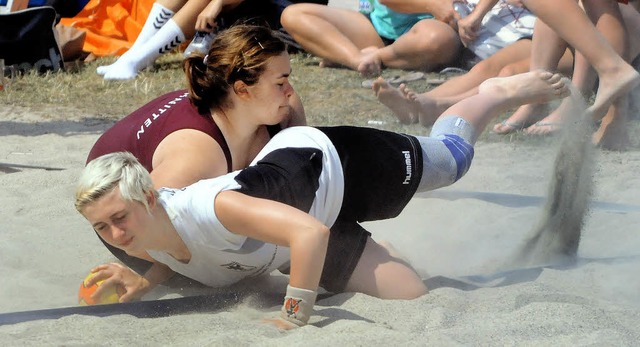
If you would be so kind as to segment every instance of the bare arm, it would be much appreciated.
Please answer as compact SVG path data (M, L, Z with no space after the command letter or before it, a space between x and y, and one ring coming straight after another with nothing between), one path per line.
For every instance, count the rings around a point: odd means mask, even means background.
M291 252L290 285L301 288L317 291L321 275L329 237L329 228L310 215L295 208L278 202L253 197L234 191L224 191L217 195L214 205L216 214L223 225L232 232L269 243L289 247Z
M203 31L210 32L215 30L216 20L220 13L230 9L234 8L244 1L242 0L212 0L197 17L196 23L195 27L197 31Z
M227 173L227 161L219 144L210 136L200 131L189 129L184 129L172 133L162 140L155 152L153 157L151 177L155 188L166 187L183 188L200 180L219 176Z
M226 228L232 232L266 242L289 247L290 251L290 278L281 312L281 318L267 321L285 330L304 325L308 322L314 306L327 248L329 236L329 228L308 214L290 206L278 202L252 197L233 191L227 191L219 193L214 202L214 207L220 221Z
M479 30L485 15L497 4L498 0L480 0L477 5L469 15L459 20L458 25L458 29L461 41L466 46L477 38L477 33Z

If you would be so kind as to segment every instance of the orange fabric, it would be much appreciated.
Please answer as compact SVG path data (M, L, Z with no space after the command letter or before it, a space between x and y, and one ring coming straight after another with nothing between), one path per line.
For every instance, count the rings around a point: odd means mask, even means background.
M86 32L86 38L82 50L90 52L97 56L121 55L129 49L139 34L145 22L155 0L90 0L81 12L72 18L62 18L61 23Z

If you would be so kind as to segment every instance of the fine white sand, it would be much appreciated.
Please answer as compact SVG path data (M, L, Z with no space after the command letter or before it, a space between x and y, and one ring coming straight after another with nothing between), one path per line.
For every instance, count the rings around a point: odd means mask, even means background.
M276 314L285 283L283 276L273 276L262 284L273 297L250 299L216 310L158 318L138 318L123 313L105 318L74 315L55 320L39 320L0 326L0 336L7 345L64 345L96 342L100 344L141 344L222 345L239 344L384 345L464 344L501 345L636 345L640 338L640 260L636 258L585 263L566 268L550 268L490 278L469 278L464 276L494 273L505 269L503 262L523 242L535 226L542 209L540 205L510 207L472 198L454 199L416 197L401 216L394 220L367 224L376 239L391 241L420 271L432 289L428 295L412 301L386 301L359 294L345 293L318 301L310 326L284 333L261 323L261 318ZM111 123L45 113L8 106L0 111L1 188L0 203L0 313L75 306L78 286L91 267L113 259L73 207L72 190L91 144ZM556 149L549 145L489 143L479 142L471 171L458 183L441 191L484 192L544 196L550 181ZM592 206L583 233L578 256L596 258L640 255L640 212L621 213ZM614 153L596 151L593 200L640 205L640 152ZM164 287L149 295L149 299L178 297L199 291ZM5 164L18 164L61 169L22 168Z
M390 240L418 270L432 290L428 295L409 301L380 300L361 294L346 293L319 300L310 325L285 333L262 323L260 319L277 314L286 279L278 274L259 283L271 295L244 299L241 303L201 312L180 314L157 318L139 318L125 313L102 318L73 314L56 320L36 320L0 326L0 339L3 345L280 345L532 345L549 346L556 345L638 346L640 333L640 214L593 204L587 216L578 253L581 258L616 258L605 261L581 261L575 266L512 272L492 277L468 277L472 275L488 275L508 269L504 262L528 238L541 216L542 204L514 206L529 201L521 196L505 206L473 197L473 191L544 197L550 182L557 148L547 144L478 143L471 171L460 181L440 194L462 192L467 198L420 197L413 200L402 215L394 220L366 224L377 240ZM73 206L73 188L91 145L111 123L54 110L40 111L2 106L0 116L0 313L77 306L76 289L91 267L114 259ZM596 151L593 201L640 206L640 151L617 153ZM212 293L204 288L158 288L147 299L170 299L192 294Z

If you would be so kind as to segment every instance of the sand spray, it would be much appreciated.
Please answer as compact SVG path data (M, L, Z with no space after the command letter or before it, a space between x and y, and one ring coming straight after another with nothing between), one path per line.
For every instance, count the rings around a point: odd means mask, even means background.
M591 141L593 119L586 111L587 106L579 91L570 83L571 88L571 105L568 109L558 152L555 161L549 187L547 199L536 226L530 231L528 239L506 262L511 267L522 267L563 264L575 261L582 230L588 211L588 207L593 187L593 163L594 147Z

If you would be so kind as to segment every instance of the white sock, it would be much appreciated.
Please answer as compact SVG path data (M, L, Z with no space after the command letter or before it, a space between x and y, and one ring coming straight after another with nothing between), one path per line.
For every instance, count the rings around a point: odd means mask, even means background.
M131 50L135 47L145 43L152 37L172 18L175 13L169 9L157 3L154 3L140 33L132 46L129 50ZM113 64L101 66L97 67L97 73L100 75L105 75Z
M114 80L133 79L139 71L151 65L160 55L170 52L182 43L186 41L184 34L176 22L170 19L161 29L146 42L133 49L133 47L115 63L111 65L104 77L107 80Z

